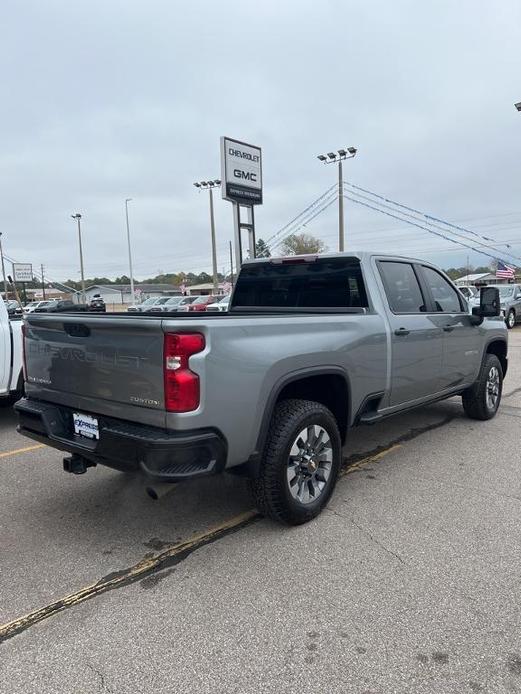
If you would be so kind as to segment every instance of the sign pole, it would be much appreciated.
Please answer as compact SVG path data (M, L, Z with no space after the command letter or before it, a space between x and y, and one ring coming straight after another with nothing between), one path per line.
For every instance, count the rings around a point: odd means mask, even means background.
M3 256L2 242L1 238L2 236L2 232L0 232L0 256L4 287L5 297L6 302L8 298L8 288L5 270L4 255Z
M233 262L232 243L230 240L229 244L230 262L230 271L231 283L233 289L234 283L234 274L233 269L234 271Z
M235 262L236 268L238 273L242 264L242 254L241 231L240 223L239 206L237 202L232 203L233 209L234 234L235 248Z
M22 307L22 303L21 303L16 284L15 280L9 276L8 277L14 289L14 292L16 300L20 307Z

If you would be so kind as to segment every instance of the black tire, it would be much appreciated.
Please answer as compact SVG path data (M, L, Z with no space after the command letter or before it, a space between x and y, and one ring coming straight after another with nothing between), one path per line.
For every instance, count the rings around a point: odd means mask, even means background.
M498 410L502 395L503 375L501 364L497 356L493 354L487 354L483 361L478 378L472 387L463 393L462 398L464 411L469 418L480 420L488 420L493 418ZM489 379L494 369L496 369L498 375L497 392L497 396L492 406L487 395L489 388Z
M275 409L270 426L258 476L250 481L251 489L255 504L261 513L276 521L291 525L298 525L309 521L316 517L327 503L335 487L342 460L342 448L337 422L328 408L317 402L295 399L289 399L280 402ZM331 451L331 465L327 479L321 491L315 491L317 498L306 502L298 501L292 494L296 493L296 486L290 491L289 473L290 452L301 432L305 429L314 425L322 428L329 439L327 448ZM311 481L302 483L308 489L304 494L311 498L313 485ZM315 462L315 475L319 475ZM313 461L313 457L307 464Z
M510 309L505 319L505 322L508 329L512 329L515 325L516 321L516 315L514 309Z

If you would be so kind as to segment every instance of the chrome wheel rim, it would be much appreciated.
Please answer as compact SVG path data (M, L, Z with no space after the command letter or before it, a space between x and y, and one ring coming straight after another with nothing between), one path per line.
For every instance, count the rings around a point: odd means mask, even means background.
M492 410L496 408L498 403L500 386L500 377L498 368L494 366L489 371L486 386L486 403L489 410Z
M287 481L292 498L305 505L310 504L320 497L326 487L331 473L333 462L333 453L331 440L326 430L321 425L310 425L300 431L290 450L287 468Z
M510 310L508 317L508 323L509 327L513 327L515 323L515 316L513 312L511 311Z

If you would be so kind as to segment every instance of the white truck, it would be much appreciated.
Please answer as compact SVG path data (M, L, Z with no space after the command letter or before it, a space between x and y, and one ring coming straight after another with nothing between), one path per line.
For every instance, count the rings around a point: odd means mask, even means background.
M0 404L10 404L23 395L23 370L22 327L23 321L17 317L10 319L4 301L0 295Z

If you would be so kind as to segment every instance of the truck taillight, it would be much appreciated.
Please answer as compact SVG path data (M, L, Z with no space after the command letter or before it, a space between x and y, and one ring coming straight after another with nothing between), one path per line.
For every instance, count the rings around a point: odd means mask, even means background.
M200 385L198 375L191 371L189 367L189 358L193 355L203 351L205 347L205 340L204 335L197 333L181 333L177 334L167 333L164 338L164 379L165 409L170 412L189 412L198 408L200 401Z

